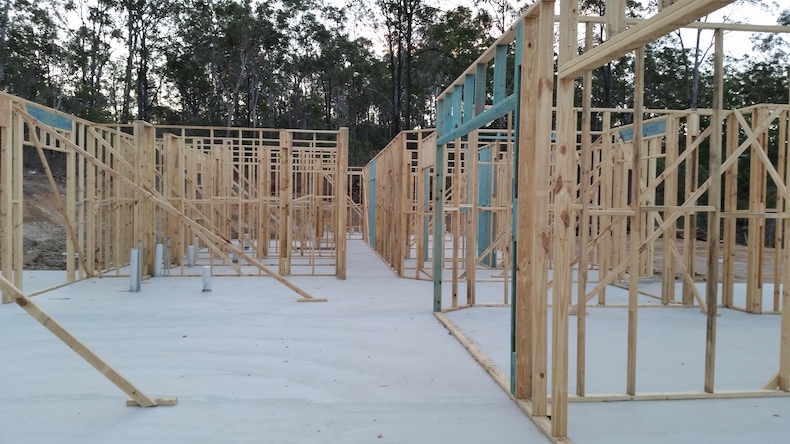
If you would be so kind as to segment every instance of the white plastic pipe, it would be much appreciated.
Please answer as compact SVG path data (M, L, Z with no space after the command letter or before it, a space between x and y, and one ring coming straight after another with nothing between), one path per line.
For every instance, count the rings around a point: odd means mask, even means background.
M195 263L195 247L191 245L187 247L187 266L190 267L194 267Z

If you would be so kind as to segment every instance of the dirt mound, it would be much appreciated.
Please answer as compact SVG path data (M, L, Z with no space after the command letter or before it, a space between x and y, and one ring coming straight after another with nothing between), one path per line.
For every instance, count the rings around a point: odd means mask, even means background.
M65 220L60 211L58 200L65 198L65 181L61 179L55 179L60 196L55 195L45 174L32 170L25 173L23 184L23 196L24 200L23 215L23 263L25 269L41 270L66 269L66 243L67 233L65 227Z

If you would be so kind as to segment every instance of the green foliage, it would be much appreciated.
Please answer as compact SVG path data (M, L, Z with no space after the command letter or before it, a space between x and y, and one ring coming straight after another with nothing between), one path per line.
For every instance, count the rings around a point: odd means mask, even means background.
M436 5L425 0L349 0L341 7L317 0L0 0L0 89L96 121L130 121L141 118L155 123L273 127L333 128L349 126L351 163L364 164L401 129L433 127L436 96L476 58L531 0L479 0L474 7ZM683 47L677 36L667 36L646 47L645 105L652 108L682 108L710 106L711 58L704 47ZM755 41L753 54L726 60L725 106L731 108L766 102L787 102L788 94L786 67L790 49L786 36L764 35ZM593 72L593 106L627 108L633 106L632 56L626 56ZM605 0L581 0L580 11L586 14L604 14ZM646 14L641 2L629 0L626 6L629 17ZM595 44L609 39L600 23L594 27ZM790 24L790 8L777 14L778 24Z

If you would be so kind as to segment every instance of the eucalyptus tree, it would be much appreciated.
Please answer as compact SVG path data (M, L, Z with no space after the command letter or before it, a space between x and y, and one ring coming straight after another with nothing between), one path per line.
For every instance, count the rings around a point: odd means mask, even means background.
M593 106L609 108L618 107L631 107L632 95L632 89L629 77L632 61L632 56L626 56L619 59L608 62L593 72L593 88L595 92L592 96ZM579 12L588 15L605 16L607 0L580 0ZM593 44L600 44L613 37L607 27L605 23L591 23L587 26L592 26ZM639 17L645 12L642 3L636 0L626 0L626 17Z
M742 107L759 103L787 103L790 94L788 80L790 69L788 62L790 58L790 38L782 34L763 34L752 37L753 51L738 59L732 59L729 64L731 71L726 80L727 102L730 107ZM777 25L790 26L790 8L780 11L777 18Z
M175 0L120 0L119 11L124 14L125 26L125 68L123 73L120 121L129 121L133 118L132 107L136 101L136 119L151 120L151 108L157 101L156 95L152 96L152 71L156 71L160 64L160 55L173 33L173 24L170 19L174 14Z
M470 65L493 43L494 39L487 31L492 27L494 20L485 10L474 12L469 7L459 6L451 10L445 11L432 9L435 19L425 25L423 38L415 52L415 71L413 88L415 95L419 99L415 104L414 111L416 124L421 127L430 127L435 125L435 102L438 95Z
M535 3L535 0L474 0L473 4L481 14L483 13L490 17L492 26L490 29L495 29L498 33L491 37L497 37L505 32L519 16L525 8Z
M57 26L50 12L50 4L43 2L34 2L27 0L4 0L0 7L0 87L13 94L32 100L57 106L56 99L58 95L57 74L60 52L57 42Z
M426 21L426 14L430 11L423 0L376 0L383 23L383 29L386 47L385 49L390 77L389 99L391 103L390 124L390 135L393 136L402 130L412 128L413 119L412 110L412 81L413 69L412 65L416 41L419 37L420 29Z
M106 69L112 61L113 48L120 43L121 35L118 21L116 0L67 0L64 4L64 9L72 20L66 21L64 48L64 72L69 78L66 87L72 89L64 97L63 105L66 110L82 117L101 122L111 120L108 104Z
M0 4L0 82L2 82L4 74L5 66L7 37L8 35L8 29L10 25L10 14L11 0L3 0L2 4Z

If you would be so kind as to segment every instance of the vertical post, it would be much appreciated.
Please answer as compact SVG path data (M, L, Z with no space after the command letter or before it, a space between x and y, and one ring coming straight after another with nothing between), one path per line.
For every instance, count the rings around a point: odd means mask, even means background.
M787 392L790 391L790 243L785 236L785 243L781 246L783 249L783 275L781 305L781 310L779 364L778 381L779 389ZM778 149L782 150L787 150L790 143L790 134L785 133L784 138L785 144ZM790 219L785 218L782 221L784 225L784 232L786 237L790 231ZM785 168L786 175L790 176L790 153L785 158L786 163ZM785 198L783 211L786 215L790 210L790 202ZM785 177L785 186L790 188L790 182L789 177ZM790 132L790 125L785 125L785 131ZM790 68L788 68L788 79L790 82ZM790 112L786 117L790 120ZM781 247L777 244L776 248Z
M704 390L708 393L713 393L714 389L716 338L716 322L718 302L720 218L721 200L721 166L723 97L724 82L723 77L723 30L719 28L715 30L714 77L711 124L713 128L710 138L709 166L711 185L708 190L708 204L713 206L713 211L708 214L707 238L708 242L708 263L706 289L706 306L707 310L706 337L705 377Z
M271 159L271 154L269 148L260 147L258 151L258 157L259 185L257 190L258 196L258 221L257 254L259 258L268 257L271 237L269 230L269 200L271 193L271 174L272 170Z
M459 246L460 238L459 227L461 220L461 194L462 188L461 183L462 179L461 172L461 157L462 153L461 148L462 140L459 138L454 141L454 156L452 180L452 205L453 209L452 216L451 238L452 248L452 289L451 293L452 301L452 307L458 307L459 256ZM454 103L454 111L458 110ZM461 97L459 94L454 97Z
M77 246L80 255L85 257L80 257L80 279L92 275L97 261L95 255L97 248L95 236L96 230L96 222L95 191L97 187L96 180L96 167L81 156L78 159L79 195L77 201L83 203L79 206L77 222L79 229L78 240L83 244ZM84 125L73 122L72 140L92 155L96 156L95 145L89 145L86 139L85 129Z
M690 212L684 214L684 233L683 244L686 270L691 277L695 276L696 260L696 215ZM698 188L699 155L699 148L695 148L694 151L686 161L685 191L684 192L686 201ZM687 119L686 149L694 143L699 135L699 115L696 110L692 110ZM687 306L692 306L694 302L690 281L684 278L682 290L682 303Z
M14 268L12 251L13 245L12 196L13 179L12 172L14 147L12 134L13 130L13 120L12 101L6 96L0 96L0 234L0 263L2 263L2 277L18 286L22 283L14 282L12 272ZM13 302L12 295L3 288L2 293L2 303L7 304Z
M605 11L607 27L607 40L608 40L620 33L625 29L625 22L626 0L606 0L606 6Z
M554 2L543 1L540 5L536 50L537 62L536 82L529 88L536 96L536 107L534 145L531 150L527 139L526 152L520 151L520 163L528 168L519 171L519 176L528 178L519 188L520 197L526 194L528 205L521 211L531 209L528 220L531 225L527 232L530 244L521 252L528 255L526 266L527 274L533 278L524 284L531 295L525 295L527 304L531 305L530 323L521 328L529 329L532 366L531 371L533 412L534 416L548 416L548 264L551 246L551 232L549 211L550 193L550 173L553 115L554 67Z
M675 220L668 226L663 235L664 249L662 273L662 304L666 305L675 300L675 256L669 253L670 249L675 242L677 234L677 221ZM678 117L671 115L667 117L666 154L666 158L665 165L671 165L676 161L678 154ZM664 202L667 207L671 207L677 205L678 179L677 168L665 180ZM664 213L665 220L672 214L668 211Z
M136 147L135 155L136 159L135 181L138 185L155 189L155 127L143 121L136 121L134 127L134 135ZM149 247L155 244L155 210L152 202L138 197L135 203L135 210L134 221L136 238L142 240L144 245L148 246L145 252L145 260L141 262L141 273L153 275L154 251Z
M632 155L631 188L631 208L633 212L629 233L629 291L628 314L627 369L626 392L631 395L636 394L637 333L638 291L639 281L640 261L641 231L643 216L641 203L641 164L643 137L644 62L644 47L636 49L636 54L634 73L635 77L634 90L634 133Z
M554 236L554 286L552 308L553 315L552 330L552 436L563 437L567 435L568 370L568 317L571 298L573 276L571 263L574 247L575 216L572 207L576 182L576 113L574 109L574 78L559 79L557 91L556 156L555 184L554 188L555 206L553 214ZM578 0L562 0L560 6L560 27L558 63L560 67L573 60L577 52L577 26Z
M518 123L513 150L514 173L512 194L513 218L513 230L511 252L512 293L511 314L511 393L518 399L526 399L532 395L533 339L534 334L531 330L533 313L532 300L536 297L528 286L534 277L530 268L535 225L531 218L530 202L532 193L527 192L528 183L532 179L530 162L537 148L535 144L536 130L535 119L530 117L537 111L538 64L539 32L538 19L526 19L516 31L522 33L521 58L518 80L519 101L517 107L516 118Z
M427 155L424 149L424 136L420 133L418 137L418 164L415 189L415 223L416 229L415 240L416 246L415 269L415 278L419 279L421 271L423 267L427 252L427 213L426 209L427 203L425 162ZM426 148L433 149L433 145Z
M749 313L762 313L763 283L763 262L765 245L765 230L766 220L762 218L750 218L748 228L748 251L747 274L746 309ZM751 146L750 161L749 212L763 214L766 210L766 167L754 150L767 150L767 132L763 131ZM764 109L754 108L752 112L752 129L756 130L767 117Z
M587 246L590 226L589 219L589 208L590 198L589 194L591 166L592 165L591 136L592 72L586 72L583 77L581 143L581 160L580 164L581 172L580 197L582 206L579 224L579 255L577 295L577 349L576 372L576 395L585 396L586 334L586 290L588 273L589 253ZM588 22L585 27L585 51L592 49L593 41L593 24Z
M722 306L729 307L733 306L734 290L735 259L734 255L737 233L737 217L727 216L724 221L724 258L722 282ZM736 160L726 172L725 179L725 202L724 212L737 212L738 190L738 163ZM729 156L738 148L739 125L734 114L730 112L727 118L727 125L726 144Z
M335 183L337 204L336 209L336 230L335 235L336 257L336 270L337 278L342 280L346 278L346 265L347 253L346 249L347 215L347 206L348 192L347 188L348 180L348 128L343 127L339 129L337 144L337 162Z
M279 208L279 275L290 275L291 241L291 223L290 218L291 210L292 188L292 158L291 154L292 140L290 131L285 130L281 131L280 150L280 176L279 191L280 195Z
M434 300L433 301L433 312L441 312L442 308L442 278L444 255L444 189L445 145L437 143L436 147L434 184L433 191L433 248L432 267L433 289ZM437 141L443 132L446 101L442 100L437 102Z
M11 189L12 195L12 234L13 240L11 268L13 272L14 283L19 289L23 289L23 209L23 149L24 129L25 123L21 116L15 116L13 122L14 129L12 133L13 141L13 166L11 167L13 180L13 185ZM70 260L73 266L73 255ZM29 132L35 130L28 128Z
M470 209L466 213L466 237L467 241L466 274L466 304L475 304L477 249L474 247L478 244L477 233L478 207L478 191L479 187L478 180L478 131L473 131L468 137L466 155L467 171L466 171L468 179L467 188L467 200L470 205ZM470 90L465 89L465 94L471 94Z
M773 310L777 312L781 310L781 287L783 268L783 257L785 238L786 234L784 221L776 218L775 222L774 263L775 263L773 280L774 284L773 293ZM784 180L786 176L787 152L787 127L788 111L780 111L779 121L778 148L778 175ZM782 212L785 205L786 197L780 193L777 193L776 202L776 206L777 212Z
M601 165L602 176L600 188L601 204L602 208L612 208L614 203L613 198L613 188L614 160L612 156L611 111L603 111L602 133L603 137L601 149L602 154ZM612 236L613 228L609 228L604 234L604 239L601 243L600 250L599 279L601 279L608 274L612 260L613 247ZM606 301L606 289L602 288L598 295L598 305L605 305ZM612 220L610 216L605 215L601 217L601 226L608 227Z

